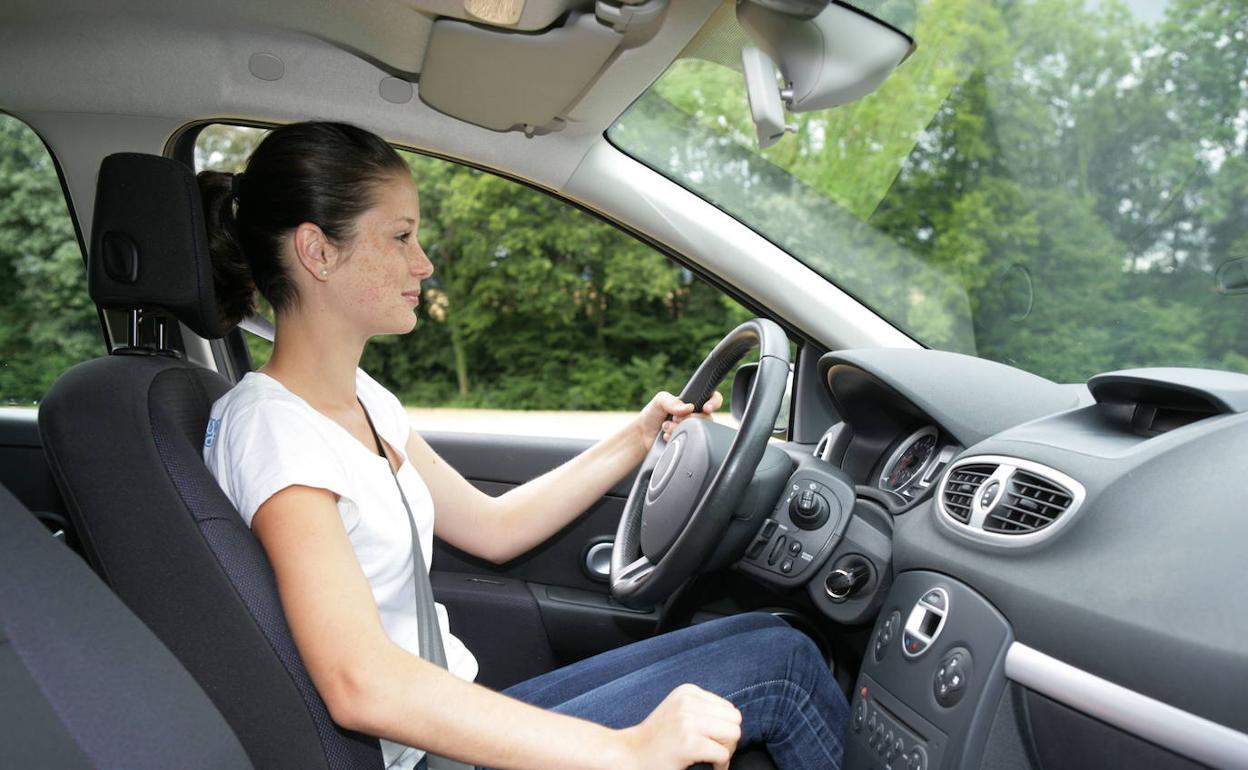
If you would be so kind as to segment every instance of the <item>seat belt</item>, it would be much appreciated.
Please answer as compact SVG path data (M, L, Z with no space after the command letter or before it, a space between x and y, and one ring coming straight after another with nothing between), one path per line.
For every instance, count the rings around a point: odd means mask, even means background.
M408 517L411 530L415 592L418 621L418 640L420 657L442 668L447 669L446 657L438 621L430 578L423 555L415 519L394 467L383 447L381 439L366 408L360 401L377 446L378 454L385 459L393 477ZM428 770L476 770L473 766L426 752L426 758Z

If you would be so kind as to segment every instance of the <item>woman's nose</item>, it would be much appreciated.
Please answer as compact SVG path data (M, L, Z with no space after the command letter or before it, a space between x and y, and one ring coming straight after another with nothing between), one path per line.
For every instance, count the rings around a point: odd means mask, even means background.
M434 266L422 247L417 242L415 258L411 262L411 273L422 280L431 276L434 271Z

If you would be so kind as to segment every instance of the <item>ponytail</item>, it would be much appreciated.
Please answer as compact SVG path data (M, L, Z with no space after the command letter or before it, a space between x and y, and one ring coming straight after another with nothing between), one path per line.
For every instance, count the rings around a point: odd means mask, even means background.
M223 317L229 325L233 325L255 313L256 309L255 293L256 287L249 261L240 241L235 212L235 174L203 170L197 177L203 204L217 300Z

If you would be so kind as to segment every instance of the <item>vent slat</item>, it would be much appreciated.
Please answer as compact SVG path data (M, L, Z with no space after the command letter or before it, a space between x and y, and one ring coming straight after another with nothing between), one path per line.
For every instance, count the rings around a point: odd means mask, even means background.
M942 503L945 511L951 518L964 524L969 523L972 510L973 496L980 485L995 473L998 466L989 464L962 465L951 471L946 482Z
M1023 516L1028 516L1040 519L1047 523L1052 522L1062 511L1059 510L1055 515L1046 515L1040 512L1027 510L1023 508L1006 503L1002 503L1001 506L1008 510L1015 512Z
M1068 509L1073 501L1073 495L1062 486L1029 472L1018 470L1011 479L1008 496L989 514L984 524L985 531L998 532L1006 534L1024 534L1037 531L1050 525Z

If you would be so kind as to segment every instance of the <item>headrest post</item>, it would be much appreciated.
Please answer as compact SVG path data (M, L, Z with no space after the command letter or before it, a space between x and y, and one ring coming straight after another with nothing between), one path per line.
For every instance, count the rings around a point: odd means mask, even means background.
M140 331L140 319L141 309L134 308L129 311L129 325L128 346L134 348L139 347Z
M167 351L166 338L166 319L162 316L156 318L157 344L157 349L160 351Z

